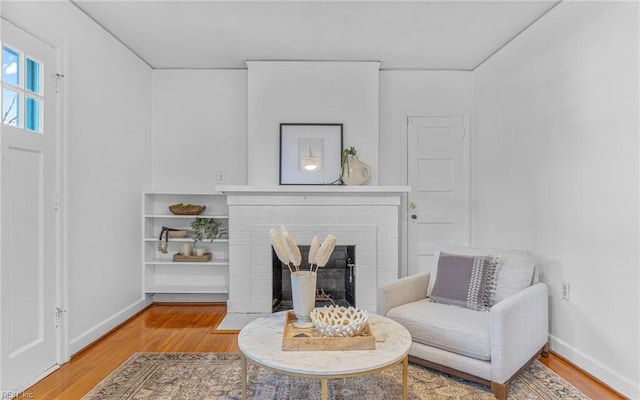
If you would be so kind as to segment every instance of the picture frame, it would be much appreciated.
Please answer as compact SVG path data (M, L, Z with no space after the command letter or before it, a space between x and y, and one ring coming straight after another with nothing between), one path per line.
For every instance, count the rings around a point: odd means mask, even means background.
M343 140L343 124L339 123L280 123L280 162L279 185L321 185L333 183L340 177Z

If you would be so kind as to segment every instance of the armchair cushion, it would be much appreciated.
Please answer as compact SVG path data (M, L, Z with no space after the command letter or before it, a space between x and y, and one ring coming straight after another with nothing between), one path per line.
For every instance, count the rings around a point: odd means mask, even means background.
M438 265L438 275L431 294L431 301L439 303L456 305L478 311L485 311L489 310L487 291L486 289L494 279L496 262L493 257L475 257L440 253Z
M481 360L490 360L491 356L490 329L490 314L459 307L431 302L426 298L421 300L401 305L391 309L387 314L387 316L404 326L410 333L414 342L420 343Z
M491 248L477 248L449 245L441 248L434 258L431 274L431 278L427 291L427 295L430 296L437 278L439 257L442 253L472 256L495 256L497 259L497 263L495 275L495 285L489 294L488 302L490 307L501 301L519 292L528 287L535 282L533 257L530 252L523 250L493 249Z

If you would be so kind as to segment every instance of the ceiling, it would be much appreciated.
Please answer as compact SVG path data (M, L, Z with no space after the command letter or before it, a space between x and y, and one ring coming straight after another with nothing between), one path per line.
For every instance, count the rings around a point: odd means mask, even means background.
M381 69L439 69L472 70L560 2L536 0L486 1L263 1L147 0L130 1L71 0L74 4L119 40L153 68L246 68L246 60L284 60L381 61Z

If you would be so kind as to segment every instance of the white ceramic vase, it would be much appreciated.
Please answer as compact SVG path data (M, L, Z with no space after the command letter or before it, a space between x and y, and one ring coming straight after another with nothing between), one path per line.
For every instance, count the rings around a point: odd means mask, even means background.
M291 282L293 306L297 320L292 324L298 328L309 328L315 326L311 320L310 315L315 306L316 285L317 277L317 273L308 271L299 271L291 273Z
M357 156L349 155L347 157L346 163L342 177L342 181L347 185L364 185L370 178L370 167L365 163L359 160Z

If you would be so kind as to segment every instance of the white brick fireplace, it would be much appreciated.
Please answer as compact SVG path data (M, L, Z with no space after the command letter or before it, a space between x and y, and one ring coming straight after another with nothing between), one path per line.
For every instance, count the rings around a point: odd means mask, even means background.
M271 187L249 186L218 186L217 190L226 192L230 215L229 228L230 233L229 254L230 259L228 313L270 313L272 306L272 279L271 248L269 228L285 225L299 245L309 245L314 234L323 238L329 233L333 233L337 238L338 245L356 245L356 286L355 290L356 306L372 311L376 310L378 288L398 278L399 228L399 208L402 196L410 188L402 186L364 186L360 187L340 186L279 186Z

